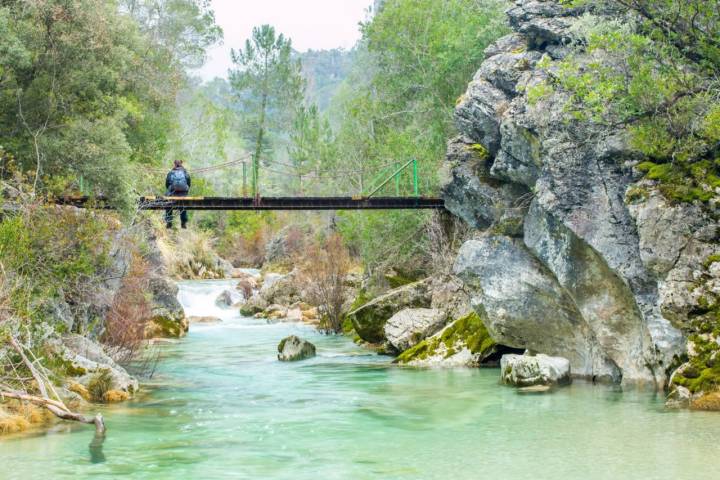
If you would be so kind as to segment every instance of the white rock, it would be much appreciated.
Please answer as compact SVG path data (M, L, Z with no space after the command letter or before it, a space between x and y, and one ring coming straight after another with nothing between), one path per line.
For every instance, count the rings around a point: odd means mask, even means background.
M542 354L538 354L534 356L526 355L506 354L501 359L501 378L503 383L521 387L525 387L537 385L549 385L569 383L571 380L570 373L570 363L568 359L561 357L553 357Z
M412 347L427 337L432 335L443 327L447 320L447 313L443 310L423 308L408 308L402 310L391 317L384 326L385 334L388 341L393 347L399 351L403 351Z

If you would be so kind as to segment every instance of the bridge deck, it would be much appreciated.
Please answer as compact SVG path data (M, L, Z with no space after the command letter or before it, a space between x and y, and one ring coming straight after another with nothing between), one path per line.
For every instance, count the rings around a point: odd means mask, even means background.
M263 197L258 200L247 197L142 197L140 201L141 208L153 210L162 210L169 207L187 210L377 210L400 209L444 209L444 200L439 198L413 197L373 197L369 198L353 197Z
M178 197L146 196L139 199L140 208L150 210L164 210L168 208L187 210L337 210L386 210L409 209L430 209L441 210L445 208L443 199L434 197L273 197L263 197L258 200L250 197ZM60 199L58 203L81 207L92 201L87 197L67 197ZM102 199L97 203L102 204Z

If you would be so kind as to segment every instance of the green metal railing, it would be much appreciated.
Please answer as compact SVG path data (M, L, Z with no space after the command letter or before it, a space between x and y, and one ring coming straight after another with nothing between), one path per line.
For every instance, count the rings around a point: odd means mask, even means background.
M418 164L417 159L412 159L399 167L395 166L388 167L384 170L375 178L371 184L375 185L379 180L381 183L372 189L367 195L363 195L364 197L369 198L373 196L394 179L395 181L396 196L400 196L400 182L401 174L412 165L413 189L413 195L418 198L419 196ZM389 174L389 176L387 172L393 172Z

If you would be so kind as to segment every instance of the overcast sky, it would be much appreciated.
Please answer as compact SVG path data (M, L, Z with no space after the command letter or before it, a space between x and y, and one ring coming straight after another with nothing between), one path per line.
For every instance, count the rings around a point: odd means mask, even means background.
M359 38L358 23L366 18L367 8L372 4L372 0L212 0L217 22L224 30L224 43L210 50L208 63L196 73L206 80L216 77L227 77L227 70L231 67L230 48L239 49L251 34L253 27L267 23L273 25L277 31L291 38L295 49L300 51L339 48L351 48Z

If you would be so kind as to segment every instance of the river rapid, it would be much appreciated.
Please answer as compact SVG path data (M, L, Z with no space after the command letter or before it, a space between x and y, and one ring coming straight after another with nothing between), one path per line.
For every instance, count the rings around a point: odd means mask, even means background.
M720 414L666 410L661 395L577 382L552 394L526 395L498 384L499 372L495 369L423 370L393 366L389 357L380 356L356 346L346 337L323 336L307 326L240 317L236 310L217 308L213 300L233 282L225 281L181 282L180 298L188 315L219 316L224 322L216 325L192 325L187 339L162 346L162 360L154 377L133 402L102 408L109 430L103 442L86 426L62 423L47 431L16 435L0 442L0 479L117 478L148 479L462 479L719 479ZM276 358L278 341L292 333L316 343L318 357L300 363L280 363Z

